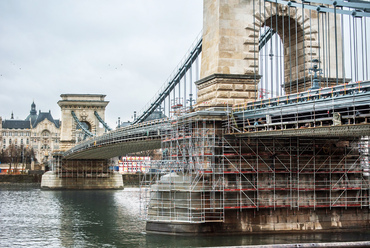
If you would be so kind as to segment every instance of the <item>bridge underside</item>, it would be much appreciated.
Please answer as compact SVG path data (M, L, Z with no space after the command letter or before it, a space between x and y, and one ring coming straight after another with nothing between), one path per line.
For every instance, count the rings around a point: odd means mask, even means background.
M113 143L108 145L100 146L94 146L89 149L81 150L83 151L76 152L66 156L64 158L69 160L72 159L107 159L119 156L122 156L131 153L149 150L152 150L161 148L161 139L153 139L151 140L142 140L134 141L123 143Z

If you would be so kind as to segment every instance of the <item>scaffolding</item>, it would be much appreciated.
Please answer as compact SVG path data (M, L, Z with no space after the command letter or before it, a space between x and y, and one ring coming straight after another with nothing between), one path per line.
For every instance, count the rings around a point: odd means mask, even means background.
M313 210L320 209L330 210L334 208L370 208L369 153L369 136L328 136L324 137L306 136L259 136L237 135L229 130L237 130L230 127L235 121L229 111L224 111L222 116L211 115L216 112L199 111L174 118L171 122L171 128L164 132L162 138L162 160L153 162L149 173L141 183L143 217L150 222L170 222L191 223L224 222L227 211L242 211L267 209L271 210L282 209L297 211L305 209ZM354 125L363 125L356 121Z
M109 160L105 159L93 160L69 160L63 159L63 153L55 152L52 159L49 162L52 171L54 171L57 177L60 178L109 178L112 176L113 170L112 166L109 164Z
M170 222L202 223L207 222L219 222L224 220L224 190L222 154L221 155L222 143L221 136L222 132L221 127L221 122L211 117L188 118L180 116L172 120L170 129L163 134L162 141L162 160L158 161L152 161L150 172L144 179L141 185L142 190L143 210L144 217L147 221Z
M355 138L351 140L338 138L332 139L297 137L279 138L231 139L225 139L224 153L225 163L225 188L225 209L245 209L252 208L256 209L265 208L273 209L280 208L298 209L305 208L314 209L318 208L349 207L370 207L369 202L368 151L369 145L367 136L360 139Z
M257 209L264 208L274 209L279 208L299 209L304 208L314 209L318 208L349 207L369 207L369 149L370 81L353 83L307 91L280 97L245 103L234 107L223 124L225 129L223 153L225 161L225 208L253 208ZM234 192L239 192L237 198Z

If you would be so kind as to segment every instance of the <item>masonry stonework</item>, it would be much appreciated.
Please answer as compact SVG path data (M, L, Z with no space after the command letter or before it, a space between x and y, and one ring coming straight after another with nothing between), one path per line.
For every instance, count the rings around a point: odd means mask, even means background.
M105 129L99 126L99 121L94 114L95 110L104 121L105 112L105 108L109 102L104 100L106 95L94 94L62 94L61 96L62 100L58 101L58 105L60 106L61 110L61 121L62 119L61 131L60 148L64 151L69 149L73 147L75 143L79 141L83 138L82 133L79 129L75 120L73 119L72 112L73 111L79 120L80 122L84 123L90 132L98 136L104 133Z
M268 26L277 32L283 42L284 64L284 88L287 93L307 90L306 85L311 85L311 76L308 68L312 68L312 61L316 59L320 60L324 52L338 58L338 68L342 68L342 46L341 39L337 39L337 46L324 47L319 44L322 36L318 23L317 12L289 7L281 4L267 3L260 5L263 1L241 0L204 0L203 38L202 47L201 79L198 83L198 105L205 106L207 101L209 106L218 105L225 102L233 104L256 99L257 95L257 90L256 86L259 82L260 74L258 66L259 62L259 38L261 28ZM329 87L335 83L331 78L336 78L336 72L341 79L342 75L341 70L336 71L335 61L325 64L326 72L323 81L327 81ZM229 93L217 91L226 81L232 84L241 84L240 74L249 78L244 80L244 94L240 93L240 87L233 87L228 89ZM240 81L232 83L233 79L228 78L223 81L221 75L234 75ZM337 26L337 36L340 37L340 20L338 15L336 22ZM331 44L335 44L335 35L327 38ZM214 74L219 74L210 82L204 80ZM335 31L334 25L329 30L333 35ZM331 16L333 24L336 19ZM321 69L325 62L322 60Z

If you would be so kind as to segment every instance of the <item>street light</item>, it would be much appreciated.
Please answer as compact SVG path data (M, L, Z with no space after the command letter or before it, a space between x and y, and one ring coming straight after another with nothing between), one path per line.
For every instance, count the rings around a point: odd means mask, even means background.
M194 109L193 108L193 102L195 102L194 98L193 100L193 95L191 92L189 95L189 99L186 101L190 103L190 110Z
M314 72L314 75L312 87L308 90L311 90L320 89L320 80L318 78L317 72L321 73L322 69L320 69L318 68L319 60L315 59L313 61L312 59L313 66L314 67L309 69L309 70Z

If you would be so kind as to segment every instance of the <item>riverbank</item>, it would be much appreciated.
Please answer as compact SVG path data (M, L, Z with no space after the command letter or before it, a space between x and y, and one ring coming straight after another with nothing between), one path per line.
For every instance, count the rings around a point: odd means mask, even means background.
M123 182L126 188L127 187L138 187L140 186L140 182L142 178L142 174L122 174Z
M41 183L41 179L42 175L38 174L20 174L16 175L8 174L4 174L0 175L0 183Z
M0 183L41 183L41 180L42 174L14 174L16 175L10 174L0 174ZM140 180L141 176L138 174L123 174L122 176L124 185L128 187L136 187L140 186Z

